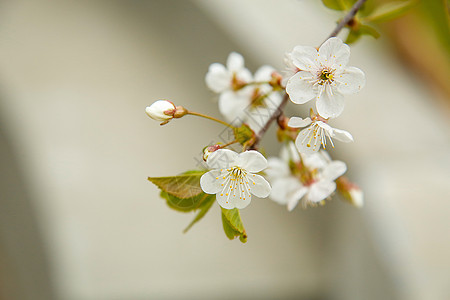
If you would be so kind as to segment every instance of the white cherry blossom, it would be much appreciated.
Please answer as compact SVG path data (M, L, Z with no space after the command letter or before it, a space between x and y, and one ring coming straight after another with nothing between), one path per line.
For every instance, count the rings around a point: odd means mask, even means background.
M261 153L251 150L239 154L233 151L226 149L220 149L208 155L206 163L212 170L206 173L201 177L200 184L203 191L209 194L216 194L216 198L220 206L226 209L231 209L235 208L242 209L249 205L251 201L252 194L263 199L269 195L271 188L269 183L262 176L255 174L263 170L267 167L267 161Z
M351 134L344 130L332 128L331 126L326 123L328 121L318 116L313 116L311 121L309 117L304 119L297 117L291 117L287 125L290 127L297 128L308 127L300 131L296 139L295 144L300 153L310 154L319 151L322 146L326 150L327 142L327 137L333 149L334 147L333 138L343 142L352 142L353 138Z
M356 93L365 86L365 75L359 68L347 66L350 55L350 48L337 37L333 37L324 42L317 52L315 48L307 46L296 46L291 53L287 56L293 65L300 70L288 79L286 86L286 91L293 102L297 104L303 104L313 99L317 99L316 106L318 113L325 118L334 118L340 115L344 108L344 95Z
M297 205L300 200L302 200L302 205L305 209L308 205L314 206L321 202L332 194L336 189L336 185L335 180L346 172L346 166L344 162L340 161L332 161L324 150L310 155L299 155L293 144L289 143L287 148L282 149L281 158L273 157L268 159L268 167L265 172L267 177L271 183L272 187L270 198L279 204L286 205L289 211L293 210Z
M209 88L216 93L220 93L231 90L237 91L244 86L253 79L250 71L244 67L244 59L241 54L235 52L231 52L228 57L226 66L219 63L215 63L211 64L205 78L206 83Z
M261 67L255 72L254 79L251 84L236 91L230 90L223 92L219 98L219 109L226 120L236 126L247 123L251 129L257 132L261 129L270 117L273 112L277 109L282 100L281 93L273 91L273 87L268 82L272 80L272 75L275 69L267 65Z

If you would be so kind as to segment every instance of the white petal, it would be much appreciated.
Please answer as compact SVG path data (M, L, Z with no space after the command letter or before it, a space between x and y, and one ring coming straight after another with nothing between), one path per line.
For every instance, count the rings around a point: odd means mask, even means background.
M206 162L208 166L212 169L225 169L236 165L236 161L238 157L238 153L235 152L227 149L219 149L209 155Z
M354 140L351 134L348 132L344 130L337 129L333 129L332 132L332 138L334 138L340 141L345 142L353 142Z
M244 68L244 59L242 55L238 53L234 52L231 52L228 57L227 60L227 67L229 71L235 72L239 70Z
M244 68L243 68L237 71L234 71L234 73L237 78L238 79L242 81L247 82L247 83L253 81L251 72L248 69Z
M263 198L267 197L270 193L271 189L270 185L265 178L259 175L255 174L248 174L248 180L250 188L249 189L250 193L258 197Z
M333 181L345 173L347 169L347 167L345 163L341 161L332 161L331 163L326 166L323 170L320 175L324 180Z
M205 78L206 83L208 87L214 92L219 93L224 91L230 88L231 84L232 75L222 64L216 63L210 64L210 66Z
M320 202L329 196L335 191L336 187L336 186L335 182L331 181L332 182L326 181L319 181L311 185L309 191L307 195L308 200L314 203Z
M287 208L290 212L291 211L296 207L298 203L305 194L307 193L309 189L307 187L301 186L292 193L291 194L288 199L287 206Z
M365 85L365 74L359 69L355 67L347 67L344 71L336 76L336 80L339 84L338 87L338 91L343 94L353 94L359 92Z
M237 208L241 209L249 205L251 199L251 195L249 189L249 185L244 183L246 182L242 180L227 180L221 191L216 194L216 198L219 204L223 207L229 209L233 208ZM228 179L232 179L231 177ZM243 179L247 180L246 178Z
M294 177L291 176L277 179L272 182L272 189L270 194L270 198L274 201L278 203L283 205L287 204L289 199L288 195L294 193L298 189L302 187L302 186L298 179Z
M319 58L323 65L336 68L341 67L345 67L349 61L350 53L350 47L342 42L342 40L336 37L332 37L322 44L319 49L319 54L320 58Z
M237 208L241 209L249 205L251 200L251 195L249 194L239 196L239 193L234 194L234 193L229 194L220 192L216 194L216 199L220 206L226 209L230 209Z
M345 104L343 95L337 91L333 90L331 86L327 85L325 89L317 100L316 105L317 110L320 116L327 118L335 118L341 114L344 108L344 104Z
M230 91L226 91L221 94L219 98L219 109L221 113L225 118L228 122L232 122L234 126L239 126L245 119L246 110L250 102L250 95L247 94L246 91L243 90L238 92Z
M292 102L299 104L303 104L311 100L316 96L316 92L313 87L313 83L311 82L313 75L309 72L303 71L298 72L289 79L286 85L286 92L289 96Z
M304 154L311 154L318 151L319 150L321 145L320 140L320 136L318 135L314 135L313 130L313 126L311 126L302 130L301 130L296 139L295 144L299 153Z
M318 53L316 49L312 47L308 46L296 46L290 54L290 58L292 59L292 63L298 68L301 70L307 71L314 70L317 68L318 63L317 61L318 57Z
M310 124L311 124L311 119L308 117L304 119L303 119L299 117L292 117L289 119L288 126L294 128L299 128L307 126Z
M267 168L267 161L265 157L259 152L254 150L249 150L251 151L246 151L242 153L240 153L237 159L237 166L241 167L247 171L252 173L256 173L261 171L266 168Z
M302 155L303 162L305 166L311 169L323 169L329 162L324 158L323 153L326 151L322 150L321 150L312 154Z
M222 184L226 181L223 177L222 173L219 168L219 170L213 170L206 173L201 176L200 181L200 185L203 191L208 194L215 194L222 190L223 188Z
M264 172L267 178L271 181L281 177L285 177L289 176L290 172L289 167L286 162L276 157L271 157L267 159L268 163L268 167Z
M254 79L255 81L260 82L270 81L272 77L272 73L276 70L274 68L268 65L263 65L255 72Z

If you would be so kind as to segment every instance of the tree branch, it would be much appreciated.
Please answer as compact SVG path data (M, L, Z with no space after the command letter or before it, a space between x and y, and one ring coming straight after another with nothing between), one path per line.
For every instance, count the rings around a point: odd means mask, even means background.
M337 36L337 35L354 17L358 11L361 7L367 0L358 0L349 11L345 16L338 24L331 34L329 36L327 39Z

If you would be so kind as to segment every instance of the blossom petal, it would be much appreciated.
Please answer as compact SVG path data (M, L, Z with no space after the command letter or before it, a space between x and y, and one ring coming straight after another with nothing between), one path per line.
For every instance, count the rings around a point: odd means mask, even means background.
M226 149L219 149L209 155L206 162L208 166L212 169L226 169L232 166L235 166L239 154L233 151Z
M348 63L350 55L350 47L342 42L342 40L336 37L332 37L326 41L320 46L319 51L320 60L322 64L334 68L345 67Z
M314 70L317 68L318 63L317 61L318 57L318 53L316 49L312 47L308 46L296 46L291 53L289 57L292 59L292 63L298 68L301 70L307 71Z
M333 181L329 181L321 180L311 185L307 195L308 200L311 202L315 203L319 202L323 200L329 196L335 191L336 187L336 183Z
M327 85L325 89L318 98L316 103L316 107L318 112L322 117L327 118L335 118L341 114L344 108L345 103L343 95L336 91L333 91L331 86Z
M274 68L268 65L263 65L255 72L254 79L255 81L260 82L270 81L272 77L272 73L276 70Z
M333 181L345 173L347 169L347 167L345 163L341 161L332 161L325 167L321 173L321 177L325 180L329 181Z
M250 188L250 193L258 197L263 198L267 197L270 193L271 189L270 185L265 178L259 175L255 174L248 174L248 180Z
M290 98L293 103L299 104L303 104L313 99L316 95L313 85L311 81L313 76L310 72L304 71L299 71L289 79L286 85L286 91Z
M294 128L299 128L307 126L310 124L311 124L311 119L308 117L304 119L303 119L299 117L292 117L289 119L288 126Z
M285 205L287 204L289 199L288 195L293 192L297 189L302 187L301 183L299 182L297 178L290 176L288 177L280 178L273 180L272 185L272 189L270 195L270 199L280 204Z
M218 170L213 170L206 173L201 176L200 181L200 185L203 191L208 194L215 194L219 192L223 189L222 185L225 181L222 176L222 173L219 168Z
M287 208L290 212L291 211L295 208L302 197L308 192L308 188L304 186L301 186L301 187L295 190L295 192L290 195L287 201Z
M332 138L335 138L340 141L345 142L353 142L354 140L352 135L348 132L344 130L336 129L332 129Z
M231 87L231 79L232 75L222 64L214 63L209 66L209 69L206 75L205 80L208 88L217 93L222 92Z
M268 163L268 167L266 168L264 172L266 176L269 180L274 180L281 177L285 177L289 176L290 172L289 167L285 162L277 157L271 157L267 159Z
M309 127L302 130L301 130L296 139L295 144L296 147L299 153L304 154L311 154L318 151L320 148L321 143L320 142L320 137L312 132L313 128L312 126Z
M236 52L231 52L228 57L227 60L227 67L229 71L235 72L239 70L244 68L244 59L242 55Z
M343 94L353 94L359 92L365 85L365 75L363 71L355 67L347 67L343 72L337 75L336 80L339 84L338 87L338 91Z
M259 152L254 150L249 150L251 151L246 151L242 153L240 153L237 159L237 166L241 167L247 171L251 173L256 173L261 171L266 168L268 166L266 158Z
M250 95L247 95L246 91L243 90L238 92L230 91L226 91L221 94L219 98L219 109L221 113L225 118L228 122L232 122L234 126L238 126L244 122L246 109L249 104L250 99Z

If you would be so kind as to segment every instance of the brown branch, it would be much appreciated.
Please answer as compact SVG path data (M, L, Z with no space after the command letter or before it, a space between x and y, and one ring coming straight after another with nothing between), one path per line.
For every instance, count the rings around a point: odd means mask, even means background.
M286 93L285 95L275 111L270 118L257 134L256 133L252 142L249 146L248 146L250 150L255 149L259 143L262 137L268 129L273 121L275 121L283 112L284 106L287 104L289 97Z
M337 36L337 35L349 22L353 20L354 17L358 11L361 7L367 0L358 0L349 11L345 17L341 20L333 31L329 36L327 39Z

